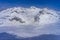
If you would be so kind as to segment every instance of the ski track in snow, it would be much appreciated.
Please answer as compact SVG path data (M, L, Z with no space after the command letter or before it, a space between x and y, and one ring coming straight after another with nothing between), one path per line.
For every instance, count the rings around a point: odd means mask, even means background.
M0 12L0 32L6 32L17 35L21 37L32 37L37 36L43 34L53 34L60 35L60 31L59 33L60 27L59 28L60 24L59 26L60 22L60 15L59 14L60 12L53 10L45 8L40 9L42 8L38 8L33 6L29 8L19 7L9 8L5 10L1 11Z

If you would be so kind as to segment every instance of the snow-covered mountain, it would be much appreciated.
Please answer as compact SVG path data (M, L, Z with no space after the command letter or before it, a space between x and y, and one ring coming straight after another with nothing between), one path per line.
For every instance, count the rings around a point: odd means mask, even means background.
M5 9L7 10L0 11L0 32L5 32L15 34L21 37L30 37L37 36L43 34L59 34L60 36L60 32L59 31L60 29L57 29L58 27L56 26L60 26L58 24L60 21L60 17L59 12L51 9L45 8L41 8L33 7L33 6L29 8L20 7L16 7Z
M29 8L18 7L10 8L9 8L0 12L0 25L4 24L4 25L8 24L8 26L11 25L9 26L14 25L25 25L36 24L34 25L38 24L41 25L53 23L57 22L59 18L59 16L56 11L47 9L48 8L42 8L44 9L33 7L33 6Z

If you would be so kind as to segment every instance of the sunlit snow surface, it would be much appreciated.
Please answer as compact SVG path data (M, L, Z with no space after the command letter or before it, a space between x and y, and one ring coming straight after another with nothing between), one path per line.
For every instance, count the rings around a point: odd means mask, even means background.
M29 8L19 7L9 8L5 10L1 11L0 12L0 32L6 32L17 35L21 37L32 37L37 36L43 34L53 34L60 35L60 30L59 32L60 28L60 14L59 16L60 12L50 9L46 8L41 8L33 7L33 6Z

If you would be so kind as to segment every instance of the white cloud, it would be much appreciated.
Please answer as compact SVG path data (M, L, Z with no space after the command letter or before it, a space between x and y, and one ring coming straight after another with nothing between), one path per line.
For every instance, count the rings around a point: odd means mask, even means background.
M59 34L60 33L56 31L60 29L55 30L56 29L56 25L55 28L53 25L55 25L59 22L60 19L59 18L60 15L58 15L58 12L54 10L51 10L50 8L50 10L46 8L41 9L41 8L32 7L28 8L18 7L13 7L15 8L11 8L1 11L0 13L1 17L0 15L0 31L2 32L6 31L4 32L8 32L11 33L16 34L22 37L31 37L43 34L45 33L46 34L51 34L49 33L53 34L57 34L55 33ZM49 30L53 30L54 31L51 31Z

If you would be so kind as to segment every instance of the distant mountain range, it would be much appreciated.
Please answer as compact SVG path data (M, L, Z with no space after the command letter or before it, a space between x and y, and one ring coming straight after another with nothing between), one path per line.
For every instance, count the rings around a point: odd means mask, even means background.
M36 37L26 38L18 37L15 35L9 34L5 32L1 33L0 34L0 40L60 40L60 35L47 34L41 35Z

